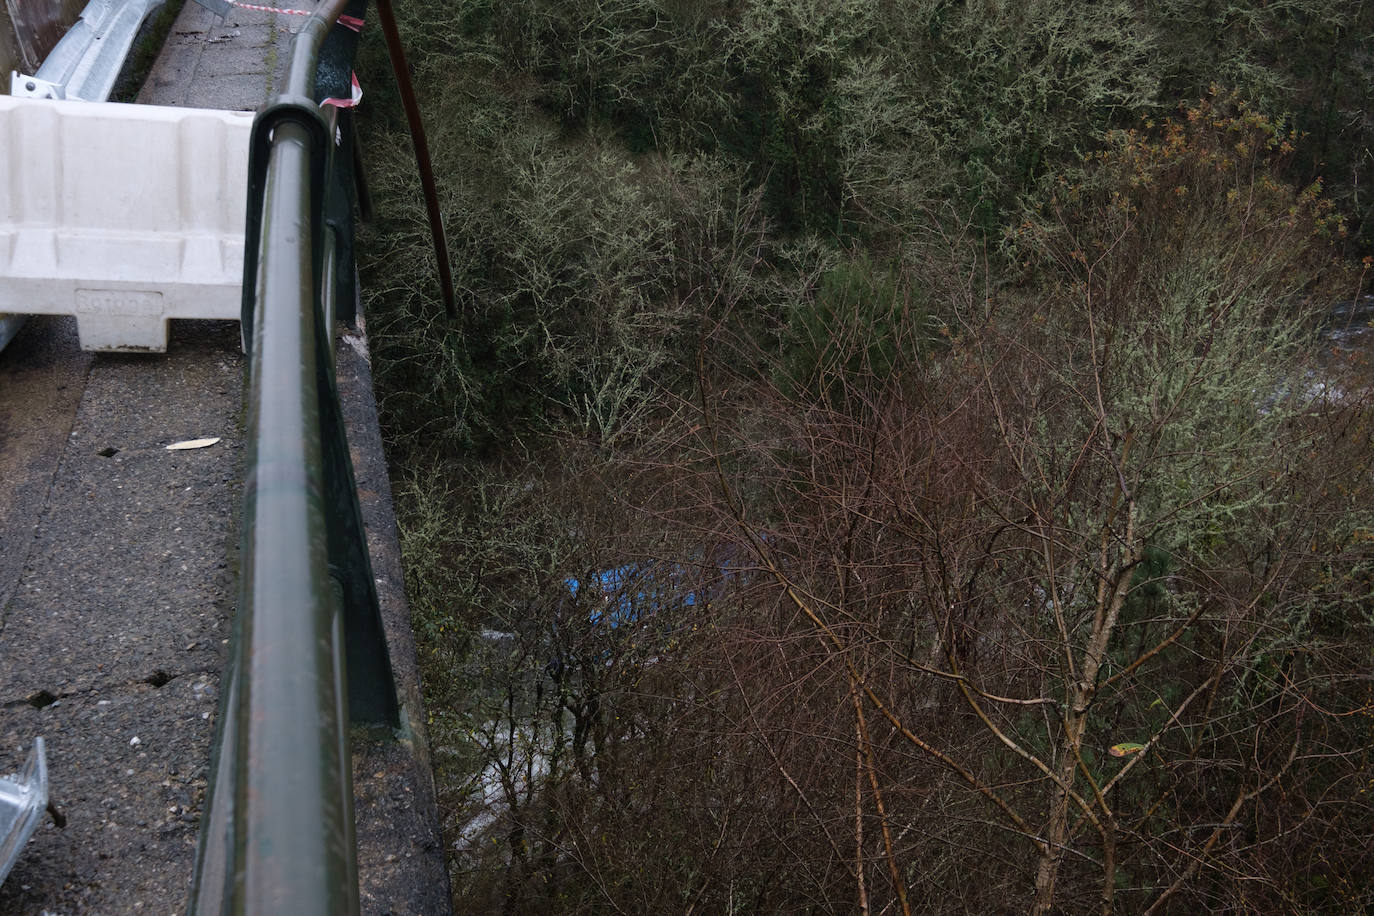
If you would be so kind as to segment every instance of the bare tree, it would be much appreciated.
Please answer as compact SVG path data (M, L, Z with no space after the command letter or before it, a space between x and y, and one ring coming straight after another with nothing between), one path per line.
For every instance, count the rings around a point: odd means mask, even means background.
M1208 101L1154 135L1123 134L1013 247L1028 269L1021 288L985 289L953 273L852 262L840 287L819 286L812 312L764 371L728 329L708 340L699 365L701 459L696 483L757 562L759 586L736 611L732 661L756 737L824 845L808 854L842 862L859 912L911 911L913 896L942 899L923 870L933 864L965 884L976 873L988 895L944 906L986 909L1003 887L1037 911L1167 910L1183 898L1215 910L1297 905L1323 899L1338 868L1310 861L1307 879L1291 871L1300 839L1339 833L1353 850L1369 841L1348 819L1367 822L1369 807L1353 787L1368 765L1356 718L1368 715L1367 611L1357 610L1369 584L1368 401L1348 380L1318 375L1312 358L1328 236L1340 230L1314 189L1294 193L1274 177L1275 160L1287 151L1283 131L1253 114ZM932 824L944 810L962 825Z

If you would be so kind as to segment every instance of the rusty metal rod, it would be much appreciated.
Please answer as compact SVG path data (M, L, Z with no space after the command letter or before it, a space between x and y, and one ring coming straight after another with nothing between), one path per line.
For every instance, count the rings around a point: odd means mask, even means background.
M400 92L411 136L435 247L441 290L447 316L451 319L458 318L447 246L427 142L417 101L408 71L408 66L390 0L377 0L376 5L384 33L390 59Z

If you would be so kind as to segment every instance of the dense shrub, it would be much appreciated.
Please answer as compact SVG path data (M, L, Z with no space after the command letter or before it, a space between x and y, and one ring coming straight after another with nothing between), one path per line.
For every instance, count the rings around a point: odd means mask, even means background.
M484 446L527 430L566 425L607 440L646 409L647 399L681 372L682 339L692 328L694 280L703 270L728 266L710 263L710 253L734 208L729 172L707 160L632 159L611 143L592 141L572 147L526 114L470 104L456 106L447 130L435 137L436 169L449 177L441 189L459 297L460 324L449 328L436 314L427 229L417 203L382 227L393 242L373 261L381 283L370 284L370 293L388 305L376 311L383 383L391 399L386 409L407 415L407 428L431 444L450 449ZM404 174L399 163L377 181L380 193L389 193Z

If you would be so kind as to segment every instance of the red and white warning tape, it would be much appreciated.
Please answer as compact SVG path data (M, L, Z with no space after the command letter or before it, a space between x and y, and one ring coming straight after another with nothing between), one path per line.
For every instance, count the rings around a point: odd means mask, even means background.
M320 105L326 105L333 106L337 108L347 108L356 107L362 99L362 89L355 73L351 73L351 93L349 98L326 98Z
M240 0L226 0L233 6L245 9L291 15L311 16L314 11L308 10L281 8L244 2ZM362 19L342 14L338 19L338 23L356 32L360 32L364 22Z
M348 108L357 106L362 97L362 91L356 74L351 74L351 92L349 98L326 98L321 104L334 106L338 108ZM314 11L306 10L281 8L244 2L240 0L226 0L233 6L245 9L291 15L309 16ZM339 15L338 24L355 32L360 32L364 24L364 19L347 15Z
M308 10L290 9L285 9L274 7L243 2L239 0L227 0L231 5L244 9L293 15L298 15L307 16L312 15L312 11Z

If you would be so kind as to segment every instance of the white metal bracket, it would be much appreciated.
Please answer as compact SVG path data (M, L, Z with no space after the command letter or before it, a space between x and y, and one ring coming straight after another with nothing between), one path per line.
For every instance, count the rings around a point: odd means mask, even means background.
M53 82L33 76L29 76L11 71L11 86L10 95L18 97L49 99L66 99L65 84Z

